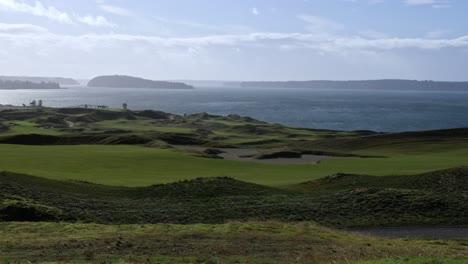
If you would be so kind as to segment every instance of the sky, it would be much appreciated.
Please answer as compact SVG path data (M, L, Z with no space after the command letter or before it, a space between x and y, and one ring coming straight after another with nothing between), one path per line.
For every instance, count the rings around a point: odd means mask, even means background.
M43 76L59 76L85 79L106 74L122 74L162 80L335 80L400 79L468 81L468 0L205 0L0 0L0 75Z

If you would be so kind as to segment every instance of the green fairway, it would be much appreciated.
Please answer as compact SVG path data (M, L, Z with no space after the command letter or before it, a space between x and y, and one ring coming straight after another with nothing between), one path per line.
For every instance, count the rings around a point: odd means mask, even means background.
M468 165L468 149L453 150L429 154L409 155L398 155L387 158L340 158L324 161L318 165L279 165L210 159L195 157L176 150L151 148L139 146L117 146L91 145L69 146L35 146L13 145L0 145L0 170L23 173L55 179L80 180L110 185L143 186L160 183L174 182L180 180L202 177L228 176L245 181L274 186L288 185L302 182L337 173L353 173L377 175L413 174L465 165Z
M64 134L56 129L38 128L36 123L34 123L26 121L13 121L15 122L10 122L10 130L5 132L0 133L1 136L19 135L22 134L34 134L53 135L59 135Z

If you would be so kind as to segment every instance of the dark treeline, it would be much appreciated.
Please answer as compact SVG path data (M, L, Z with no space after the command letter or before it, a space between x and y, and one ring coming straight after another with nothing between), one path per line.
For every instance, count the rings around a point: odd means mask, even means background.
M37 77L17 76L0 76L0 80L13 81L24 81L38 83L44 82L46 83L50 82L57 83L60 85L79 85L79 83L75 80L71 78L55 77Z
M188 85L184 83L179 82L159 81L155 81L136 77L119 75L114 75L112 76L100 76L93 79L89 81L88 86L91 87L101 87L124 88L144 88L167 89L193 89L193 86Z
M41 82L39 83L27 81L18 81L4 80L0 80L0 89L7 90L28 89L59 89L61 88L59 84L58 83L50 82Z
M314 81L287 81L283 82L265 81L243 82L239 83L241 87L263 88L303 88L326 89L362 89L385 90L420 90L437 91L435 90L444 91L468 91L468 82L453 82L431 81L400 80L374 80L352 81L333 81L318 80Z

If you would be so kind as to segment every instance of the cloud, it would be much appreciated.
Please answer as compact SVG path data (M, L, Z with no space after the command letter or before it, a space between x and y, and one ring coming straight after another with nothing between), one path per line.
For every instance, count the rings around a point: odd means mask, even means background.
M427 32L425 35L427 38L434 39L440 38L449 33L451 31L443 30L435 30L433 31Z
M99 7L102 11L115 15L122 16L131 16L133 15L132 12L127 9L117 6L104 4L100 4Z
M349 51L371 51L375 52L405 49L437 50L447 48L468 48L468 35L457 38L445 39L410 38L388 38L372 39L358 36L346 37L332 37L314 34L294 33L258 33L231 35L215 35L199 37L173 38L166 38L155 36L120 34L98 34L72 35L59 35L51 33L42 33L19 35L9 32L1 32L0 39L3 43L19 43L23 46L28 45L35 47L39 45L47 46L53 43L53 47L67 47L80 50L91 50L97 47L102 47L124 45L139 45L155 47L161 49L181 49L185 50L192 49L221 47L238 48L243 46L257 48L279 48L286 47L300 49L307 49L318 52L331 53L338 53ZM3 29L9 26L2 25Z
M254 6L251 10L251 13L254 15L259 15L260 14L259 10L255 7Z
M6 24L0 23L0 34L14 34L12 35L21 34L39 34L48 32L48 30L42 27L34 25L28 24Z
M104 17L100 16L96 16L96 17L87 15L89 16L77 17L77 19L78 21L84 24L86 24L90 26L99 27L116 27L117 25L110 22Z
M342 24L329 19L318 16L310 15L298 15L297 17L301 20L306 23L306 28L309 32L318 33L330 33L336 31L342 30L345 26Z
M429 5L433 7L434 8L446 8L450 7L450 0L405 0L405 4L407 5L414 6L425 5Z
M358 32L360 36L367 38L374 39L378 39L389 38L389 35L385 33L376 31L374 30L363 30Z
M53 6L46 6L41 2L36 0L34 4L29 4L25 2L16 0L0 0L0 10L12 12L22 13L29 14L34 16L43 17L56 22L68 24L73 24L80 23L85 24L91 26L114 27L116 24L111 23L105 18L101 16L94 16L88 15L84 16L74 15L59 10Z
M158 22L170 25L174 25L179 26L206 31L220 33L234 32L237 33L244 32L242 33L249 32L253 32L252 28L244 25L239 25L221 24L217 25L211 24L207 24L194 21L178 19L170 19L165 17L155 16L152 18L158 21Z
M43 5L40 1L36 1L34 5L32 5L22 2L14 0L0 0L0 9L10 11L30 14L35 16L44 17L54 21L63 23L72 24L73 22L71 17L67 13L59 11L59 10L52 6L47 7Z

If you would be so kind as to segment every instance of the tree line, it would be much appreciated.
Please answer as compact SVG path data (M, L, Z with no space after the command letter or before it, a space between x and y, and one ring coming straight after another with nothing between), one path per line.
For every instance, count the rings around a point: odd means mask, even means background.
M59 84L54 82L32 82L28 81L8 80L0 80L0 89L8 90L25 89L59 89L61 88Z

